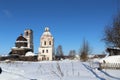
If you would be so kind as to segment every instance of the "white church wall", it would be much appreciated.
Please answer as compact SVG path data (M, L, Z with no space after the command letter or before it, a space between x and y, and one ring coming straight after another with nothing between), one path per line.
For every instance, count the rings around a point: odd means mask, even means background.
M54 44L54 40L50 32L49 33L49 28L45 28L45 30L42 35L40 39L40 46L38 50L39 55L38 56L38 60L53 60L53 56Z

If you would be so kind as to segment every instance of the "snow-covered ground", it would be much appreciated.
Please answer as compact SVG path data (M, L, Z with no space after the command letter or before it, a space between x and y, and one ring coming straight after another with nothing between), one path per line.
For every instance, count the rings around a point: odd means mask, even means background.
M4 62L0 62L0 67L1 67L3 71L0 75L0 80L120 80L120 70L108 70L110 69L103 70L101 71L97 70L98 64L95 62L85 62L75 61L65 60L63 61L50 61L34 62L7 62L9 63Z

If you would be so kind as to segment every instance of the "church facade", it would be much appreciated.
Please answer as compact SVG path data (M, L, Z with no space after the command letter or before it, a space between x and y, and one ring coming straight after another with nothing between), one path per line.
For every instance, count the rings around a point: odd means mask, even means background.
M21 55L25 56L26 53L30 51L31 52L33 52L33 31L30 29L26 29L24 32L24 37L22 34L17 38L15 43L15 47L12 47L11 52L8 54L13 55Z
M33 59L34 61L34 59L40 61L44 61L44 60L48 61L52 61L55 57L54 52L54 39L48 27L46 27L45 30L40 38L40 45L38 49L38 55L36 55L32 52L34 52L33 35L33 31L31 29L27 29L25 30L23 36L22 34L16 39L15 43L15 47L12 47L11 52L10 51L9 55L14 56L19 56L19 58L24 57L31 56Z
M45 30L42 35L40 39L40 47L38 49L38 59L39 61L48 60L53 60L54 58L54 39L48 27L46 27Z

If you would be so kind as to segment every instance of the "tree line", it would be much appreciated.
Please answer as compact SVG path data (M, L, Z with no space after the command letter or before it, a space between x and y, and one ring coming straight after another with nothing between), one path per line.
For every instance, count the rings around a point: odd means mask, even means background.
M88 59L88 54L92 53L91 52L91 49L87 41L86 41L84 38L83 43L78 53L79 54L77 54L75 50L70 50L68 54L68 55L70 59L74 59L76 56L77 55L79 55L80 59L80 60L85 61L89 60ZM58 57L63 58L65 56L63 52L62 46L60 45L59 45L56 50L56 56L60 56Z
M103 41L105 42L107 47L115 47L120 48L120 12L115 16L114 17L112 20L112 23L109 24L105 26L103 35L102 40ZM89 60L88 59L88 54L92 53L91 52L91 48L88 42L88 40L87 42L84 38L83 43L79 51L78 55L80 56L80 60L85 61ZM56 50L56 55L58 56L62 56L60 57L64 56L63 49L62 51L62 47L63 46L59 45ZM74 50L70 50L69 53L69 55L73 60L76 54L76 51Z

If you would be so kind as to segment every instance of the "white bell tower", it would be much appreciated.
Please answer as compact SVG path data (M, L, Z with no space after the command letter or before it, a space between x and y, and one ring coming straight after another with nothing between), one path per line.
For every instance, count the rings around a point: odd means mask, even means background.
M40 39L40 46L38 50L38 59L39 61L44 60L53 60L54 54L54 38L53 38L51 33L50 32L49 28L47 27L46 26L45 30Z
M26 29L24 32L24 36L27 40L28 44L27 47L32 49L33 52L33 47L34 49L33 44L33 31L30 29Z

